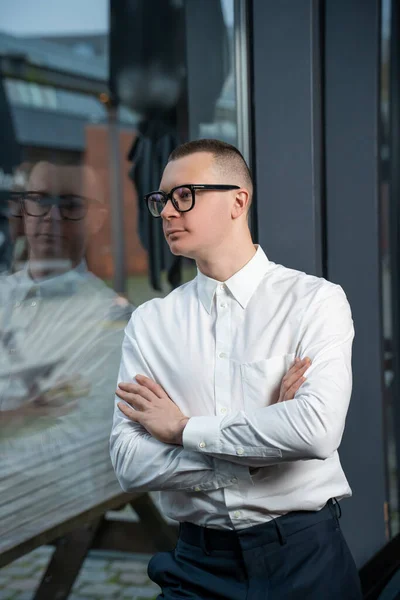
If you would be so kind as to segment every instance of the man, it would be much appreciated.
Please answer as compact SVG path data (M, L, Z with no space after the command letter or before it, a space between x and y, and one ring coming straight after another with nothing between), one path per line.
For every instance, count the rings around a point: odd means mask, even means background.
M118 367L124 328L131 314L128 303L124 305L112 289L88 271L84 258L89 239L97 232L104 219L104 208L94 172L88 167L41 162L32 167L26 187L11 200L10 219L14 221L13 233L26 236L29 260L14 273L0 278L0 528L0 553L43 531L44 523L47 529L121 492L111 466L108 449L109 427L111 416L109 398L115 388L115 371Z
M276 599L341 600L361 598L357 570L341 533L334 500L352 495L336 453L341 440L351 393L351 349L354 332L349 304L341 287L325 280L275 264L252 242L247 217L252 195L252 181L244 159L234 147L215 140L197 140L174 150L164 171L159 190L145 197L152 215L162 217L165 236L173 253L196 259L198 276L166 297L148 302L135 311L125 333L111 440L111 457L123 490L161 490L161 502L166 515L180 522L180 537L174 552L157 554L149 563L149 576L162 587L163 598L247 600Z

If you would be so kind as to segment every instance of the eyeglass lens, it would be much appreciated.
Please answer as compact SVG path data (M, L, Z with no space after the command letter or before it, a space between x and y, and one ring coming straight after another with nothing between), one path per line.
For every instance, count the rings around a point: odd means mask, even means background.
M174 190L173 195L174 207L181 212L189 211L192 206L193 198L191 189L187 187L181 187ZM160 216L162 211L166 205L167 199L166 195L161 193L153 193L148 199L148 203L150 211L154 216Z
M87 209L87 203L86 199L79 196L70 195L61 197L56 197L37 194L27 194L22 197L24 201L25 210L28 215L38 217L45 216L51 209L52 205L56 205L59 209L61 217L65 219L76 220L80 220L86 215Z

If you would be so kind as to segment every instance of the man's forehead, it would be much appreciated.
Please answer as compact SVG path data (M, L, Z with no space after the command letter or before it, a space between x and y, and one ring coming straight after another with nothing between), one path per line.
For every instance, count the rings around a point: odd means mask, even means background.
M164 170L160 184L160 189L168 190L177 185L188 183L212 183L215 179L215 163L211 153L198 152L172 161L167 164Z
M83 191L93 187L93 177L88 169L80 166L56 165L49 163L43 162L38 164L32 169L27 187L32 191L44 191L52 193L83 193Z

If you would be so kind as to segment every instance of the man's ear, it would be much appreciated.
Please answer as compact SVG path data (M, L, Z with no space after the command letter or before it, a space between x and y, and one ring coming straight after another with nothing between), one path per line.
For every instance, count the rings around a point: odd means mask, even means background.
M235 201L233 205L231 214L233 219L237 219L239 217L243 214L247 214L247 211L250 200L249 192L246 189L242 188L238 190L237 189L235 197Z
M107 208L101 205L97 206L90 211L88 217L88 232L90 237L95 235L99 232L103 225L107 216L108 212Z

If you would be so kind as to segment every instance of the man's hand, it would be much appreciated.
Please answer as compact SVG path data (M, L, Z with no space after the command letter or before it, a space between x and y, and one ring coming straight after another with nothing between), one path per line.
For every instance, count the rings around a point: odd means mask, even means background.
M301 360L297 358L282 380L278 402L281 402L293 399L295 394L307 378L303 377L305 371L311 366L311 360L307 357Z
M180 410L175 403L171 400L162 387L152 380L142 375L136 375L135 379L139 383L120 383L116 391L116 395L130 405L130 407L119 401L118 406L122 413L131 420L140 424L155 438L162 442L171 444L182 445L182 439L183 431L189 419Z
M67 415L78 408L78 400L69 398L59 398L55 401L49 401L42 396L37 396L34 401L30 401L17 408L4 411L0 411L0 425L11 425L21 427L29 424L42 417L53 418L59 418Z

